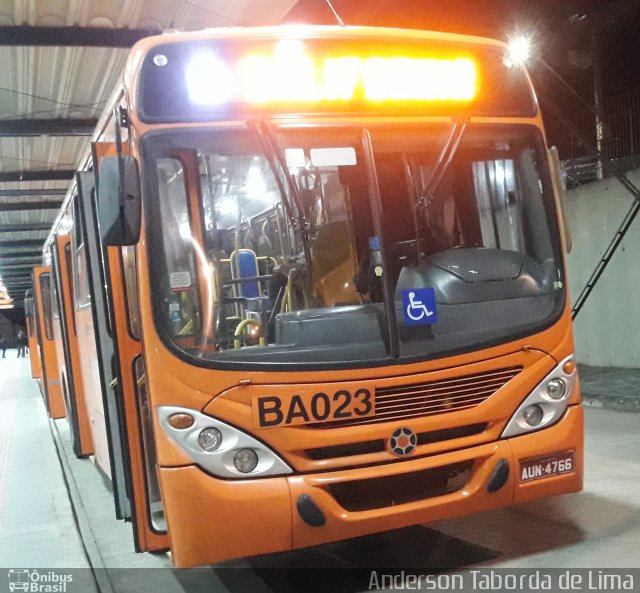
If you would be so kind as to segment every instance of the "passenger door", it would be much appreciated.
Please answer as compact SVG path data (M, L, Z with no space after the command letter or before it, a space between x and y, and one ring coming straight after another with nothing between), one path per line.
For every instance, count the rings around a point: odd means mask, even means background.
M50 267L36 267L33 271L33 282L35 290L36 317L38 326L38 332L40 339L40 350L41 354L43 394L47 410L50 417L55 419L65 417L65 409L60 378L58 372L56 346L53 332L52 305L52 276Z
M25 301L25 310L27 326L27 330L29 353L32 379L41 379L40 356L40 350L39 341L36 323L35 308L35 303L32 290L28 289Z
M102 247L97 226L97 206L95 194L95 180L90 178L91 173L82 173L79 177L84 215L86 221L87 239L92 257L101 257L105 283L103 310L109 321L115 373L110 385L113 390L108 396L115 400L121 440L121 453L123 476L127 485L136 549L140 551L156 551L170 548L158 487L153 440L148 438L151 425L150 411L147 404L141 338L137 303L135 247ZM110 143L94 143L93 148L94 161L99 167L100 157L115 154L115 146ZM96 280L94 270L92 282ZM103 356L110 354L104 350Z
M74 453L79 457L86 457L94 453L91 426L86 401L86 397L81 368L81 359L74 311L75 291L72 272L71 238L69 234L61 234L56 236L52 248L56 269L57 291L59 302L60 325L62 341L62 348L58 350L64 356L64 365L59 365L66 370L66 383L61 383L66 390L67 416L69 423Z

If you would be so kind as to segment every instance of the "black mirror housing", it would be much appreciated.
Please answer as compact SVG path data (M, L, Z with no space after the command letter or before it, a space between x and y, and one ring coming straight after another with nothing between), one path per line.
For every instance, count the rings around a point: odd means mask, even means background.
M136 159L131 156L118 157L110 156L100 160L99 168L98 199L98 219L100 230L100 234L103 244L114 246L125 246L137 244L140 236L141 214L141 203L140 180L138 165Z

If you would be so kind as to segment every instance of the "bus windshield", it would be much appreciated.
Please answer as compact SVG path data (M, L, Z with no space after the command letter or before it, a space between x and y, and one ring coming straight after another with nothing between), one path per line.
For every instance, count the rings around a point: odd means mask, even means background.
M407 127L394 126L300 128L256 126L244 128L150 132L142 140L148 242L151 248L150 272L155 321L166 344L177 354L212 366L304 364L311 366L365 366L440 357L514 339L544 329L559 317L564 301L564 283L555 211L541 134L532 126L423 124Z

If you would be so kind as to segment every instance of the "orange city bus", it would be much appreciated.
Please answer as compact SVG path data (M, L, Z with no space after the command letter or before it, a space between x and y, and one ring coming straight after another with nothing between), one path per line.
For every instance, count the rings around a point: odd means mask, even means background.
M168 549L179 568L304 547L580 490L583 476L583 421L567 294L557 157L548 149L536 98L525 70L507 58L505 46L497 41L447 34L374 28L290 27L173 33L147 39L135 45L111 106L100 121L91 150L68 197L80 203L93 291L105 289L102 330L95 310L96 355L114 379L102 382L111 468L120 468L122 486L138 551ZM112 360L100 344L108 333Z
M80 176L94 174L84 171L71 184L44 246L43 260L51 263L51 270L53 290L51 294L52 334L57 356L57 373L60 378L73 451L77 457L91 457L104 475L113 481L114 496L116 500L116 517L123 519L130 519L123 475L125 462L120 444L122 429L118 423L118 412L114 410L114 400L117 396L109 387L113 382L117 364L113 357L113 347L109 346L111 334L102 291L106 284L101 270L102 250L93 218L85 221L81 203ZM92 274L89 258L93 259L98 274ZM98 352L106 349L107 354L100 357ZM89 199L95 201L92 194Z
M24 306L27 329L28 343L31 374L33 379L39 380L41 376L40 356L39 349L34 299L33 294L33 289L28 289L25 294Z
M40 376L38 380L48 414L52 419L65 418L65 407L61 385L57 356L57 351L54 332L52 271L47 259L42 266L35 267L32 272L34 292L34 306L36 333L38 344Z

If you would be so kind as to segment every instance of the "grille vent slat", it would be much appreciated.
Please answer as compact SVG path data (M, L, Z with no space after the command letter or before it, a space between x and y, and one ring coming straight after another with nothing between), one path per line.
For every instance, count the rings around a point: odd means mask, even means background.
M440 394L436 396L430 394L420 395L412 395L409 397L386 399L380 402L376 397L376 409L380 409L388 406L397 405L399 402L404 403L435 403L470 397L474 397L478 395L492 394L503 385L499 384L487 387L481 390L464 390L464 392L458 392L452 395L451 392L444 394Z
M475 395L463 398L446 400L446 402L414 402L399 404L392 406L387 406L383 408L376 408L376 416L378 417L384 414L395 414L405 411L410 412L420 410L428 411L437 408L458 408L465 405L473 403L481 403L487 398L482 395Z
M474 408L485 401L522 371L522 367L511 367L454 378L376 389L376 412L374 416L308 425L309 428L328 428L379 423L447 413Z
M413 393L427 395L449 394L453 391L458 392L473 390L490 387L498 388L504 384L505 380L501 378L499 379L495 379L480 381L474 384L467 383L454 387L436 387L406 389L400 392L392 394L379 394L376 391L377 400L393 399L399 395L408 396Z
M456 388L457 385L467 383L474 385L486 380L494 379L505 382L511 379L521 370L521 366L508 369L503 369L499 371L492 371L465 376L459 378L413 384L405 386L397 386L386 388L380 388L375 391L381 395L403 393L410 388L417 389L432 387L437 388Z

